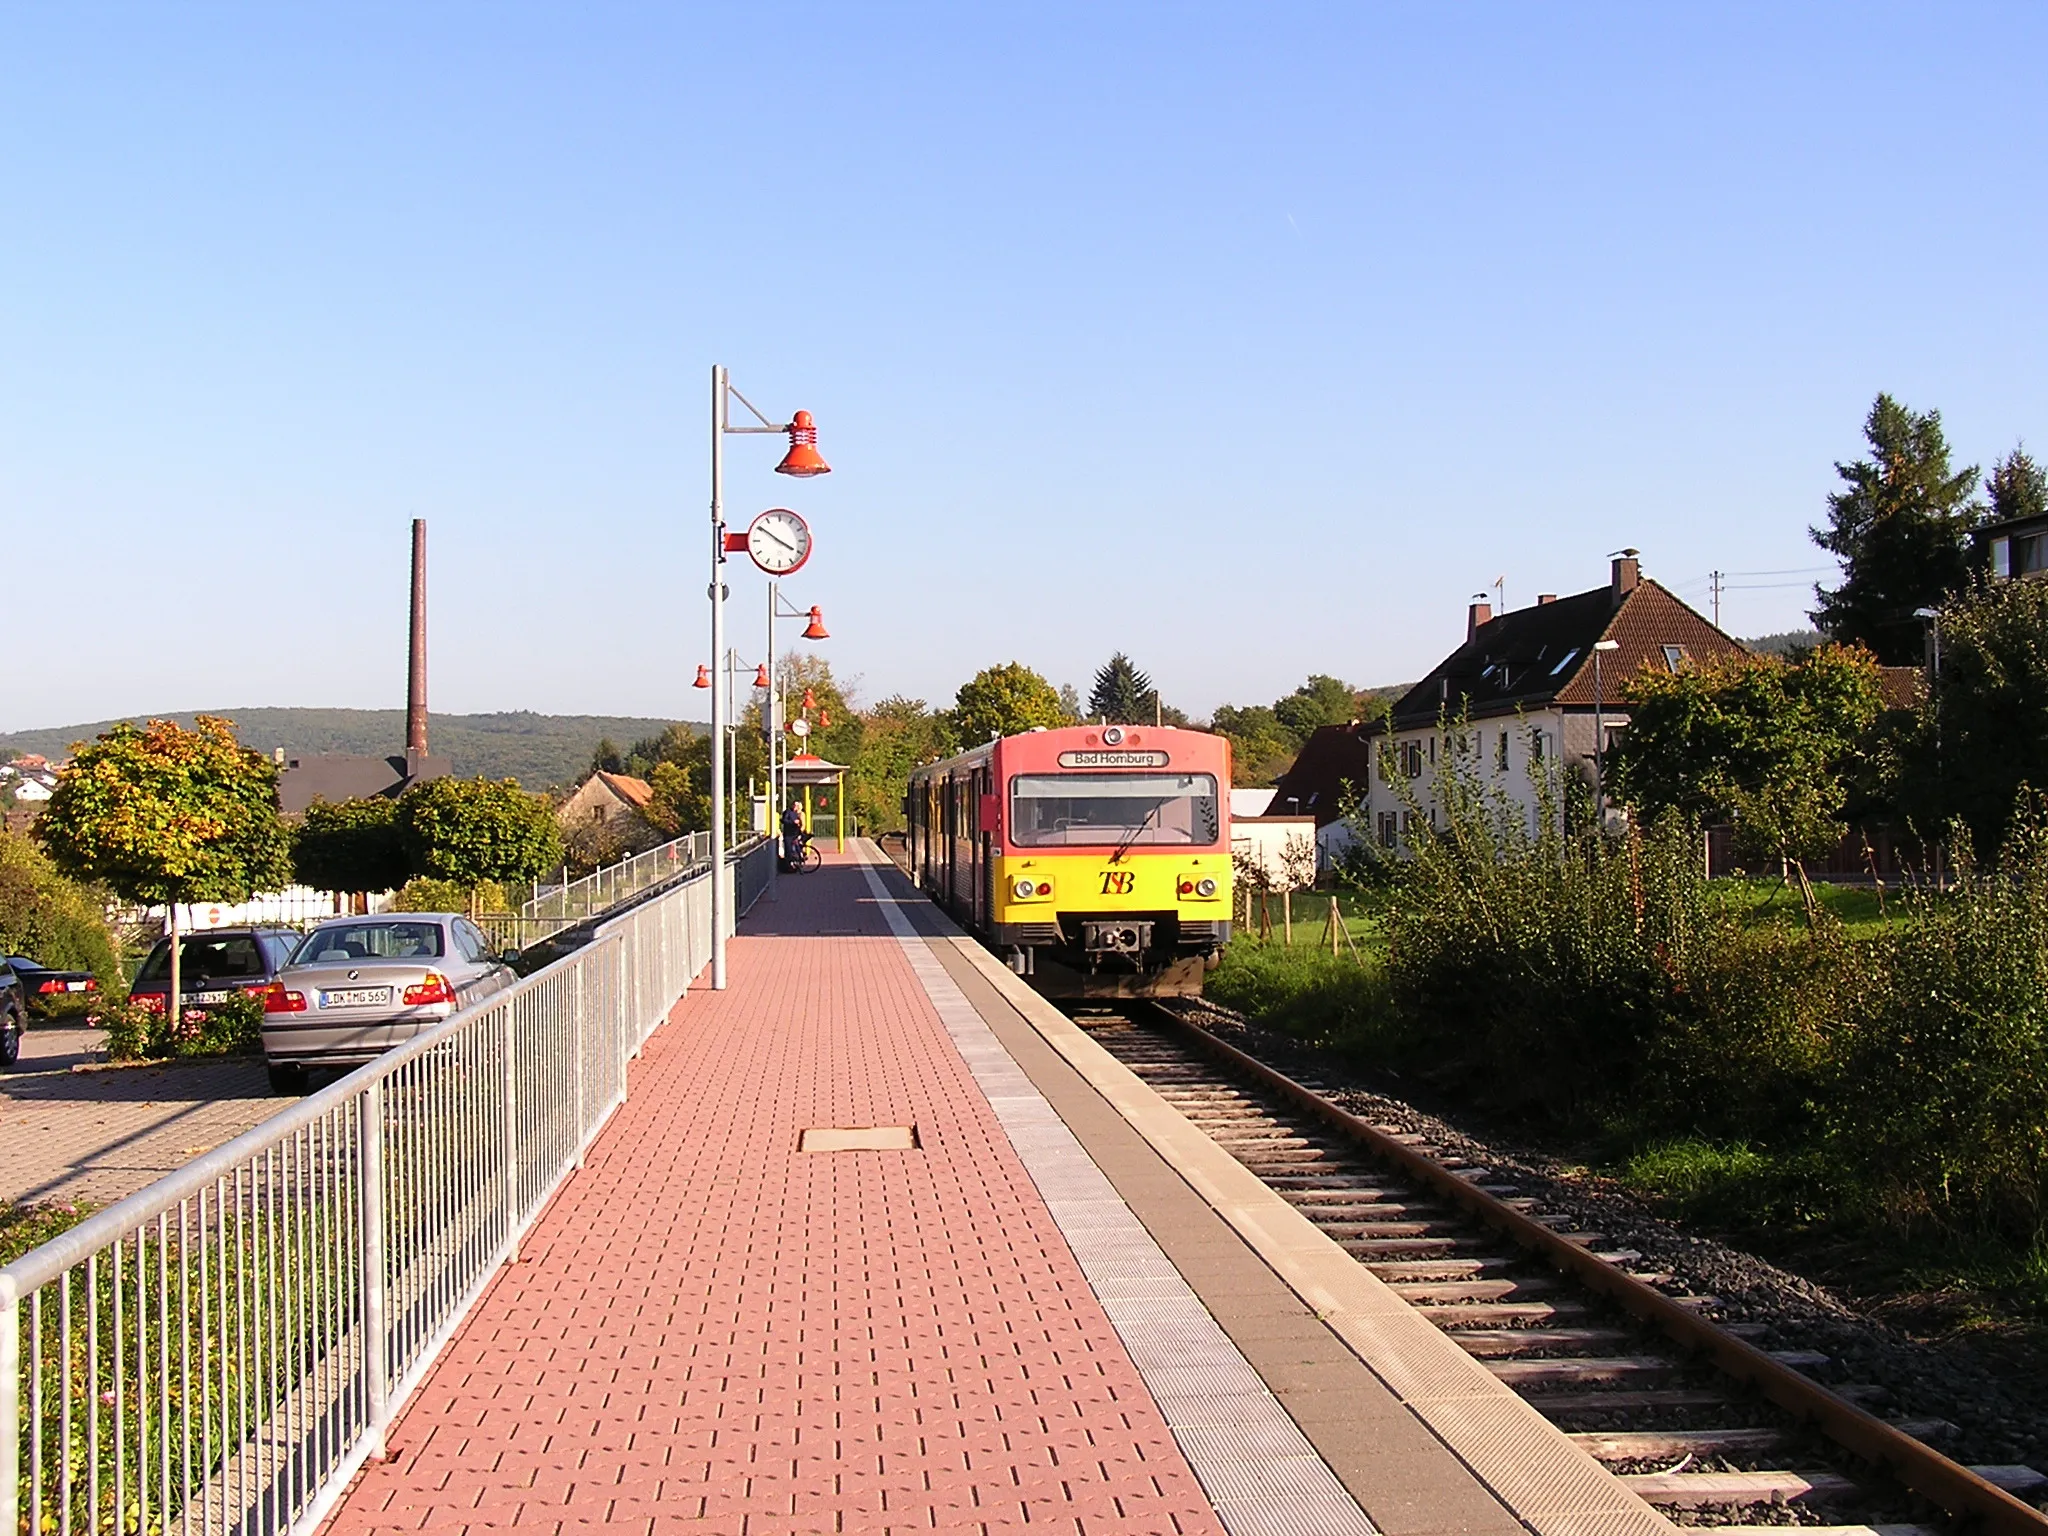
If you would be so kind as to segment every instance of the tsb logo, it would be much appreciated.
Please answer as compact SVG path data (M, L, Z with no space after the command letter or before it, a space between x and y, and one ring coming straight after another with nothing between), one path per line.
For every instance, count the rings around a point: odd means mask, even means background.
M1107 870L1102 873L1101 895L1131 895L1135 886L1135 872L1124 870Z

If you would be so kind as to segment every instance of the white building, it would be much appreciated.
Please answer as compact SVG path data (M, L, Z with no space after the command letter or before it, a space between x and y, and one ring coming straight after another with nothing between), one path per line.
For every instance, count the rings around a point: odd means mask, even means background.
M1633 551L1613 559L1608 585L1562 598L1546 595L1527 608L1495 616L1484 600L1469 605L1465 641L1398 702L1385 720L1319 729L1278 785L1270 812L1313 815L1321 854L1327 862L1361 834L1386 853L1401 853L1416 816L1438 819L1437 773L1449 755L1463 755L1482 784L1520 805L1534 831L1539 795L1531 769L1557 783L1565 772L1592 781L1597 722L1610 746L1629 718L1620 697L1628 680L1645 667L1671 671L1743 650L1740 645L1653 581L1643 579Z

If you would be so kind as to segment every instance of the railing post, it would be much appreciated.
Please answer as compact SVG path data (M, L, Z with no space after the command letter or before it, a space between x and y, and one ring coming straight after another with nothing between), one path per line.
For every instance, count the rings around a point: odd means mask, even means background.
M575 1165L579 1170L584 1164L584 1155L588 1132L588 1119L586 1103L585 1060L587 1041L583 979L585 965L579 960L573 968L574 1089L576 1101L576 1142Z
M21 1505L25 1492L31 1515L37 1513L41 1490L22 1488L19 1467L21 1396L19 1331L21 1311L10 1284L0 1295L0 1531L9 1535L24 1528ZM29 1520L25 1528L37 1530L39 1522Z
M386 1306L384 1124L384 1082L381 1078L369 1084L358 1104L358 1164L360 1184L360 1256L361 1320L366 1398L366 1416L372 1459L381 1461L387 1456L386 1435L390 1417Z
M502 1107L505 1204L505 1219L509 1243L507 1262L517 1262L519 1251L519 1196L516 1079L514 1060L514 1005L508 1002L503 1009L500 1086Z

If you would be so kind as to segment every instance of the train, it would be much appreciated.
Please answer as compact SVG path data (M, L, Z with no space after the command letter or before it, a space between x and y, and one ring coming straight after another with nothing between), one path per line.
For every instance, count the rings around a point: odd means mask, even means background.
M1230 938L1233 894L1229 820L1230 742L1215 734L1171 727L1099 724L1045 729L1000 738L911 772L905 800L909 868L913 881L1044 995L1058 998L1195 996Z

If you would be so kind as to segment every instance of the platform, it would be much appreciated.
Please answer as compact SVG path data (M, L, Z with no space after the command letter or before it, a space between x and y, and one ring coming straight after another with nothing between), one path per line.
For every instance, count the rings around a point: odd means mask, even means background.
M729 949L729 989L691 992L633 1065L629 1099L456 1337L393 1430L390 1459L363 1472L329 1523L333 1532L503 1527L733 1533L876 1531L1143 1533L1633 1536L1670 1527L969 940L864 843L756 904Z

